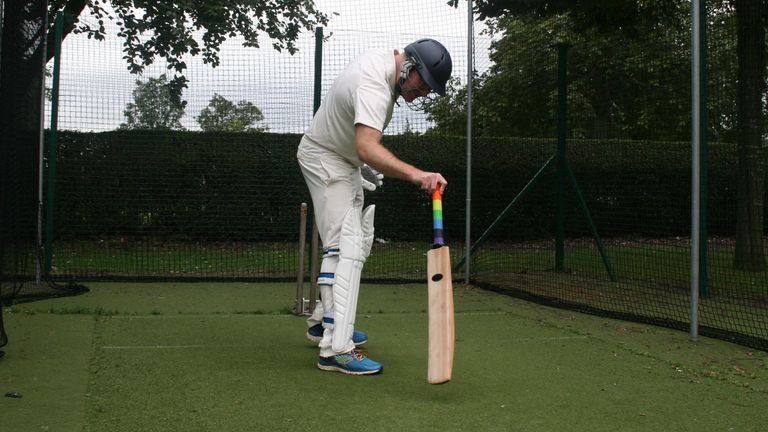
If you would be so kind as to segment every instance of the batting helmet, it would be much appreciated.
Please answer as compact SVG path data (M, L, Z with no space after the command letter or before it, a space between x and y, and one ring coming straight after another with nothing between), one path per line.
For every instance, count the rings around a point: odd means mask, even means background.
M436 92L441 96L445 96L446 84L450 77L452 70L452 59L447 49L440 43L433 39L425 38L412 43L405 47L404 51L413 59L416 64L415 66L422 79Z

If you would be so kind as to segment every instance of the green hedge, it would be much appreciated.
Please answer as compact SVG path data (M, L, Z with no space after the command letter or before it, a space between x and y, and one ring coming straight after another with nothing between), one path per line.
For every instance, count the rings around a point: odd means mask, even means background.
M270 241L296 238L299 202L310 200L294 156L300 135L263 133L233 134L191 132L116 131L104 133L60 132L59 139L55 227L57 238L146 237L196 241ZM568 158L601 233L607 236L689 236L690 200L690 147L688 143L620 141L569 141ZM497 138L476 140L473 145L472 230L476 238L496 217L555 151L555 140ZM463 241L464 232L466 177L466 142L464 137L386 136L384 142L397 156L421 168L442 172L450 182L444 200L447 238ZM430 197L407 183L387 178L381 191L366 195L367 202L377 204L376 224L378 237L391 240L421 240L430 236ZM552 237L556 175L552 169L496 233L497 240L536 239ZM736 149L733 145L715 144L710 147L709 192L711 234L731 235L734 227ZM566 191L567 227L571 236L587 235L587 228L569 185Z

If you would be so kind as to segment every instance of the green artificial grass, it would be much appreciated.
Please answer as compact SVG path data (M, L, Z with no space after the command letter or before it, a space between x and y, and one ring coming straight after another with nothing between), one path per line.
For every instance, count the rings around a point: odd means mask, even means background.
M9 335L9 345L3 348L7 353L0 361L0 428L4 431L39 431L43 430L80 431L87 421L86 417L88 397L87 388L90 380L89 369L92 356L92 339L94 332L94 319L90 316L76 315L30 314L24 313L19 315L5 313L6 330ZM15 398L7 397L15 393Z
M111 241L101 242L72 241L56 243L52 275L77 275L83 277L141 277L152 278L217 277L232 278L283 277L295 274L298 245L289 243L144 243ZM605 247L608 258L618 280L683 287L688 286L690 278L690 246L687 239L639 241L612 239ZM487 273L506 271L531 273L552 271L555 261L554 244L550 242L532 242L528 244L487 243L478 249L473 267L479 279L484 279ZM366 263L366 277L420 280L424 278L424 264L428 245L423 242L406 242L374 243L371 256ZM732 245L713 245L708 252L708 290L725 295L766 297L765 288L768 284L768 273L739 271L733 268L734 253ZM566 269L599 280L607 279L607 268L591 238L566 241L564 264ZM457 244L452 250L454 264L464 258L464 248ZM305 258L305 268L309 270L310 256L308 249Z
M356 377L316 369L317 348L304 338L305 320L289 314L295 288L294 284L170 284L102 283L89 285L90 294L17 305L4 311L10 342L0 363L0 392L18 391L23 398L0 398L3 431L59 430L64 431L289 431L323 429L338 431L513 431L760 431L768 421L768 354L705 338L697 343L688 342L686 333L548 308L461 285L455 286L457 340L453 381L436 387L426 383L427 314L425 285L362 285L357 327L369 333L369 355L385 365L382 375Z

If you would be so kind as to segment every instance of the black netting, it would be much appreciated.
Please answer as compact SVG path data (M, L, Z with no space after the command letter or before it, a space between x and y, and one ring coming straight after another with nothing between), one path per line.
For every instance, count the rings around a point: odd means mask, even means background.
M313 113L313 84L318 78L323 95L339 72L354 56L369 48L401 48L419 37L435 37L454 55L454 75L447 94L422 114L397 106L383 141L396 155L417 166L442 172L451 183L444 197L446 236L458 264L463 258L465 225L470 225L475 252L470 277L474 283L519 296L594 313L686 328L691 316L691 11L686 2L669 2L659 9L641 2L626 15L597 20L577 9L557 16L515 4L512 13L480 24L467 42L466 15L437 0L414 3L397 0L386 7L419 9L420 24L366 18L377 15L370 2L346 1L325 29L319 68L315 63L316 35L306 31L297 38L297 54L277 53L268 45L245 48L237 37L220 46L220 66L213 68L196 57L185 56L187 85L178 101L167 95L168 64L160 57L139 76L127 72L117 28L107 21L107 39L102 42L72 33L63 42L57 130L45 132L43 212L37 212L39 119L17 111L11 98L40 98L40 67L3 65L2 191L4 294L33 276L39 261L44 280L101 279L294 279L297 272L300 204L310 200L295 160L296 146ZM765 348L768 337L768 280L765 269L765 179L764 128L765 60L764 7L737 11L729 1L709 4L704 48L706 92L705 224L700 319L703 333ZM381 191L365 198L376 205L376 241L363 275L366 280L423 281L431 233L430 198L410 184L387 178ZM467 50L474 54L471 196L467 197ZM227 106L241 115L217 124L211 115L215 107ZM9 87L22 75L38 78L36 92ZM564 100L559 97L563 76L568 82ZM97 18L83 14L81 22L99 23ZM473 219L464 220L468 201ZM43 233L40 249L36 245L38 230ZM150 105L161 109L147 117Z
M66 287L42 279L38 266L40 254L39 243L40 226L38 222L40 195L39 169L41 140L43 87L47 29L46 25L47 2L5 1L3 5L2 28L2 55L0 63L0 158L0 304L67 294L74 291ZM74 290L80 292L82 287Z

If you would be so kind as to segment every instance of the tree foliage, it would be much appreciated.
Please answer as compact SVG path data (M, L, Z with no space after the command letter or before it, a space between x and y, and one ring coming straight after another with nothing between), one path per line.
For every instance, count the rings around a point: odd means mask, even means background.
M691 132L690 114L690 79L691 3L687 0L476 0L475 10L481 18L489 21L491 30L501 32L502 36L492 47L493 68L480 78L475 100L478 110L490 119L490 133L514 133L514 124L531 124L532 137L541 132L536 126L537 115L552 116L552 95L541 94L538 82L532 82L535 73L551 77L551 66L527 71L515 80L511 79L542 55L535 50L520 52L529 39L540 49L544 48L539 41L543 34L554 42L563 34L578 47L573 52L576 68L569 70L569 120L571 133L578 137L604 138L611 131L617 131L622 138L685 139ZM711 139L737 141L740 150L739 159L735 268L749 271L762 271L767 268L763 240L764 189L766 178L765 146L766 90L766 30L768 24L768 0L713 0L705 3L705 29L714 33L708 44L706 54L710 66L707 72L708 92L715 91L719 97L708 100L707 131ZM462 89L454 89L453 95L440 105L429 107L439 127L452 127L448 104L461 102ZM534 116L528 116L516 110L515 98L524 101ZM568 28L556 26L561 19L568 23ZM502 117L513 126L493 121ZM448 2L456 7L458 0L452 0Z
M329 19L316 8L312 0L238 0L234 1L212 0L186 0L180 1L146 0L137 1L119 0L52 0L49 4L49 25L53 25L55 15L60 11L64 12L64 36L71 33L83 33L94 39L103 40L106 35L106 21L114 21L119 27L119 36L123 38L124 58L130 71L139 74L159 57L167 59L169 71L174 74L168 83L174 97L179 97L187 81L183 74L187 67L183 59L186 54L201 55L204 62L215 67L219 64L219 48L226 39L240 35L244 38L244 47L259 47L261 43L260 36L267 35L274 49L293 53L297 51L295 43L300 33L326 23ZM52 57L52 44L53 31L49 31L48 58ZM96 21L79 19L86 14L94 17Z
M234 132L262 132L268 129L265 127L253 127L252 124L262 121L264 117L260 109L250 102L242 100L236 104L220 95L214 94L207 107L202 110L197 118L198 123L203 131Z
M686 139L689 135L689 111L669 108L689 105L690 86L681 84L689 81L689 36L684 13L678 12L679 24L659 30L657 22L647 22L641 35L631 37L622 29L600 29L578 24L566 13L544 17L528 14L502 16L488 22L489 31L495 38L490 51L491 67L473 80L473 124L477 125L473 132L480 136L511 136L542 137L553 136L555 128L558 84L558 58L561 43L573 47L566 50L568 59L569 134L577 138L605 138L612 137L675 140ZM464 131L462 117L466 115L466 89L453 84L449 96L429 107L429 112L438 129ZM663 89L664 98L657 97Z
M180 120L184 116L185 106L172 96L171 91L168 86L167 78L164 74L157 78L150 78L146 81L137 80L133 93L134 101L127 104L124 113L127 122L120 125L120 129L183 130Z
M557 60L554 51L549 47L554 41L550 33L560 25L557 18L540 22L530 19L509 17L491 23L491 32L502 32L504 36L493 43L490 54L491 66L486 72L473 78L473 133L478 136L514 136L535 137L552 136L554 116ZM426 109L430 119L436 124L431 133L466 133L466 110L467 88L461 86L456 78L449 83L447 96L439 99ZM545 84L542 79L548 79L549 83Z
M545 18L555 16L563 16L573 23L577 31L584 31L590 29L605 32L620 31L635 37L644 31L645 23L654 22L662 26L673 24L676 11L682 6L690 4L690 0L476 0L473 7L481 20L506 16L526 16L536 18ZM450 0L449 4L456 6L459 0Z
M739 155L738 174L736 187L738 192L737 209L736 243L734 265L736 269L747 271L764 271L768 268L763 238L765 227L763 222L766 173L765 149L766 83L766 23L768 19L768 4L761 0L733 0L737 17L737 43L738 61L737 80L738 84L737 97L737 115Z

